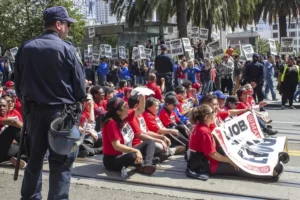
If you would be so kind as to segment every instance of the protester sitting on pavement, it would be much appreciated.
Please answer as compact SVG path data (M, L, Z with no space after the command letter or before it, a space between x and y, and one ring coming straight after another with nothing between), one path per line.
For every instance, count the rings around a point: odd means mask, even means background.
M162 123L160 119L157 115L159 110L159 101L156 99L152 97L151 97L147 99L145 108L146 108L144 113L143 114L148 130L155 133L165 136L166 135L173 135L174 137L178 137L179 135L179 133L177 129L166 128ZM182 153L185 149L185 147L180 144L178 146L178 141L176 144L172 143L171 142L171 147L175 147L173 148L169 148L172 150L173 154L178 154Z
M7 90L5 94L6 94L12 97L14 101L14 107L21 115L22 117L22 112L21 103L16 94L15 90L14 89L11 89Z
M110 87L106 86L104 87L103 87L105 94L105 100L107 101L112 98L114 97L115 93L115 91L113 87Z
M209 127L215 120L214 110L210 106L206 105L202 105L199 107L193 109L190 121L195 124L194 130L191 135L189 147L190 151L194 153L188 157L188 163L187 176L203 180L208 180L208 173L212 175L222 175L237 176L254 178L269 179L273 177L277 177L279 175L283 172L283 168L282 164L278 163L274 170L273 176L259 176L250 174L242 170L229 158L217 152L215 144L217 144L213 136Z
M281 105L282 103L281 109L285 109L285 105L288 99L289 103L289 108L292 109L297 109L293 106L294 94L295 93L299 80L300 82L300 71L299 66L295 65L295 61L293 57L289 57L288 60L287 64L282 68L280 70L278 77L278 88L280 89L280 93L282 96L282 100Z
M95 112L98 109L102 109L106 110L106 106L107 102L105 99L105 93L102 87L98 85L91 87L91 94L93 98L95 104L94 106Z
M192 101L188 101L186 89L182 86L177 86L175 89L176 97L178 101L178 103L177 107L181 115L188 115L190 110L194 107L194 103L192 99L190 100Z
M20 138L20 134L23 123L19 120L15 118L12 118L8 116L8 103L5 99L1 98L0 101L0 163L8 161L12 163L15 167L16 165L17 161L16 157L19 150L19 147L17 143L19 142ZM23 160L21 160L20 163L20 168L25 168L27 163Z
M203 95L201 95L201 87L200 83L194 83L192 86L193 90L194 88L196 92L197 101L198 99L198 104L200 105L201 100L203 97Z
M139 97L138 95L134 95L129 98L128 103L129 108L128 115L128 122L130 126L134 133L134 137L132 142L132 146L134 147L138 145L143 141L151 140L155 142L155 155L159 158L161 162L167 159L167 157L171 156L172 155L167 155L169 146L171 145L171 141L166 137L164 135L160 135L151 131L148 130L145 120L142 114L141 114L137 116L130 114L132 112L139 107L144 107L145 109L145 102L140 101ZM156 159L155 161L160 161ZM156 164L158 163L154 163L152 164ZM144 105L139 105L142 104Z
M220 90L218 90L212 93L213 96L214 94L217 98L218 104L219 104L219 108L222 110L225 105L225 101L227 97L227 96L223 94Z
M124 97L123 98L126 103L128 103L128 100L131 95L131 91L134 89L131 87L126 87L124 90Z
M154 92L154 96L153 94L152 96L157 99L161 102L163 102L163 98L162 94L165 88L165 82L164 78L161 78L161 82L162 84L160 88L156 83L157 79L156 81L156 75L152 73L149 74L148 82L145 86L150 89Z
M15 85L13 81L7 81L5 84L5 86L6 90L13 89L14 91L14 87Z
M12 96L11 96L6 93L7 94L5 94L1 97L6 100L8 104L8 108L7 115L9 117L16 117L19 121L23 122L23 118L19 111L16 110L15 105L15 101Z
M118 93L123 93L124 95L124 90L127 86L127 81L123 80L122 80L119 82Z
M145 141L139 145L132 147L132 142L134 134L127 122L128 114L136 116L140 115L145 108L141 107L144 103L140 103L140 106L133 111L135 112L128 113L128 105L123 99L114 97L108 101L107 107L108 111L105 116L103 120L104 125L102 129L103 151L103 162L105 167L109 170L120 171L124 167L133 166L137 167L137 171L143 173L150 175L156 171L156 167L152 164L155 151L155 143L151 140ZM140 101L145 101L145 97L142 95L140 95Z
M249 96L250 96L248 91L245 87L241 87L237 92L237 96L239 100L239 104L238 102L236 109L252 109L248 102ZM262 131L268 135L274 135L278 133L278 131L274 130L269 126L266 125L260 117L257 117L257 119L262 130Z
M168 135L170 140L171 140L172 144L183 145L188 146L188 140L190 132L190 131L186 125L184 125L184 123L180 121L179 117L175 114L174 110L179 103L176 97L177 96L169 95L165 97L165 104L159 114L159 117L163 125L168 128L177 129L179 132L179 136L176 137L176 138L172 135Z

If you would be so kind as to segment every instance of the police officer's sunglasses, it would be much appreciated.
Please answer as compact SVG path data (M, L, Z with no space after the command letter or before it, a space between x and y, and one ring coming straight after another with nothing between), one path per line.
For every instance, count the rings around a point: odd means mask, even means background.
M66 23L68 27L69 29L71 25L71 23L66 21L65 21L61 21L61 23Z

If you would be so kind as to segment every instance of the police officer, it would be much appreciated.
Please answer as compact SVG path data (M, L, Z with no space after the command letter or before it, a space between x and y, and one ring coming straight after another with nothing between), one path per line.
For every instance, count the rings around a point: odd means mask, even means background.
M165 80L165 85L166 91L164 92L174 91L174 62L172 58L167 54L167 46L166 44L162 44L161 47L161 54L156 57L155 60L155 69L157 72L157 84L161 86L161 78L164 78Z
M259 103L260 102L263 101L264 97L263 90L262 92L264 77L264 66L259 61L259 55L256 53L254 53L252 57L253 61L247 65L246 66L244 73L244 84L249 83L253 86L254 90L254 98L255 100L257 95L257 99Z
M85 94L85 85L84 70L79 58L77 57L75 48L62 40L67 37L71 24L77 21L69 17L68 13L64 7L59 6L46 9L43 16L44 22L45 32L40 36L24 43L20 48L16 57L15 76L15 83L17 95L22 101L23 113L27 126L26 131L30 157L24 176L21 192L22 200L33 199L42 199L41 193L42 185L42 169L44 156L49 146L48 135L48 131L51 121L64 110L67 106L73 105L84 98ZM71 173L71 166L77 155L77 150L67 155L60 155L49 147L49 165L50 171L48 200L69 199L69 192Z

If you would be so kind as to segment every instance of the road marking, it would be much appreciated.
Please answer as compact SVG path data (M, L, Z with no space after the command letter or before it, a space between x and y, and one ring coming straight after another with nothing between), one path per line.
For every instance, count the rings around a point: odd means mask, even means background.
M300 156L300 151L294 150L288 150L288 154L291 156Z
M291 122L277 121L272 121L272 123L276 123L289 124L300 124L299 122Z

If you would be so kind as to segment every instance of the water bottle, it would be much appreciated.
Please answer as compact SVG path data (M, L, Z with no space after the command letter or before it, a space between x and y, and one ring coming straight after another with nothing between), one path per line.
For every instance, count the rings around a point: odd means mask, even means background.
M121 171L121 177L125 178L126 177L128 176L127 170L124 165Z

